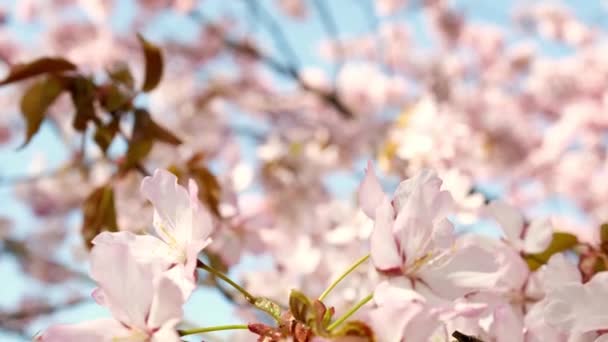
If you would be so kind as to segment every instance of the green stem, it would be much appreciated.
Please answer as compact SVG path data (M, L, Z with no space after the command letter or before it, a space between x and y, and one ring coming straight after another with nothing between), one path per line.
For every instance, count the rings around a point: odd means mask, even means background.
M358 260L352 265L337 279L322 293L318 299L319 301L323 301L327 296L340 282L360 265L364 262L369 259L370 255L368 254Z
M335 321L330 324L327 328L330 332L331 331L340 325L350 317L359 309L373 298L373 297L372 293L364 298L360 301L353 307L347 312Z
M255 304L257 298L251 294L246 290L231 279L219 271L199 260L197 261L197 267L209 272L218 278L223 280L234 288L242 294L250 304Z
M197 328L185 330L179 330L178 332L180 336L183 336L203 333L226 330L248 329L248 325L223 325L221 326L217 326L201 328Z

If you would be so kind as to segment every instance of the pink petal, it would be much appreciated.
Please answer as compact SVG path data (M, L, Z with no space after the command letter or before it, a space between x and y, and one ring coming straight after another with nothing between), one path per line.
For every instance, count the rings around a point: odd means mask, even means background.
M422 312L422 304L411 303L411 305L389 305L391 304L384 305L372 310L369 315L375 334L377 334L379 341L390 342L399 342L406 338L410 338L404 334L406 334L406 329L415 316Z
M520 212L514 207L502 201L494 201L487 206L488 213L498 222L506 236L509 241L518 243L521 239L521 234L524 227L524 219Z
M566 259L565 255L561 253L557 253L552 256L547 263L541 270L541 276L540 278L544 288L549 291L554 288L559 287L564 284L573 283L577 284L582 281L581 274L576 264Z
M539 219L537 220L533 220L529 225L526 230L524 241L523 250L528 253L540 253L544 251L549 245L552 240L553 232L553 228L549 220L545 219Z
M151 303L153 292L152 282L154 269L150 265L137 263L134 256L130 252L128 246L123 244L103 243L97 243L91 251L91 276L97 283L103 293L104 302L115 318L120 321L131 326L136 326L142 330L146 328L145 322Z
M398 251L395 239L393 235L394 212L391 204L387 197L376 211L374 228L370 238L370 249L372 261L377 269L384 271L399 269L402 261Z
M399 212L394 225L394 231L398 238L401 253L405 258L406 265L410 266L420 258L425 256L431 246L433 231L433 225L428 206L425 205L424 194L421 188L415 188L410 193L406 201L402 202Z
M154 333L152 337L151 342L180 342L181 340L179 336L174 328L170 328L164 327Z
M196 279L193 273L187 273L184 264L177 264L163 274L167 277L180 289L182 295L183 301L187 300L195 289L196 287Z
M422 170L412 177L400 183L394 194L395 206L399 211L414 191L415 190L422 192L422 197L425 200L424 205L428 208L430 208L432 203L440 191L442 183L441 179L438 178L436 173L431 170L426 169Z
M178 222L184 215L188 215L190 211L190 197L186 189L178 184L177 177L173 174L165 170L157 169L152 176L145 177L142 182L141 187L141 192L153 205L155 209L154 221L157 233L162 239L168 243L174 242L177 229L184 228L190 230L192 227L178 227Z
M180 321L183 314L182 307L184 303L184 300L181 289L170 279L166 276L162 275L155 280L155 289L147 324L149 328L154 329L159 328L163 326L168 327L168 326L173 327Z
M387 281L383 281L378 284L374 290L374 294L373 298L374 302L378 305L385 305L396 304L400 303L404 305L410 302L426 302L425 298L417 292L413 290L406 288L399 287L392 285Z
M45 331L35 339L35 341L44 342L60 342L77 341L104 342L111 341L115 338L119 337L123 337L129 334L129 330L117 321L112 319L101 319L75 324L65 324L52 326Z
M494 320L492 324L491 329L497 342L524 342L524 331L523 320L521 316L516 314L511 306L505 306L507 305L497 308L494 314Z
M376 213L376 208L382 203L386 196L374 171L371 161L369 161L365 172L365 176L358 190L358 205L367 216L373 219Z
M190 206L194 212L194 215L191 236L187 237L190 239L197 240L206 240L212 232L213 228L213 220L209 212L201 203L198 197L198 192L199 190L196 182L191 179L189 182Z

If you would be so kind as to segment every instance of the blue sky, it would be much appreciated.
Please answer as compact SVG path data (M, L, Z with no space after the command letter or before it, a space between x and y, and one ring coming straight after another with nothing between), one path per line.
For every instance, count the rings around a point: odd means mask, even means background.
M11 187L2 183L2 179L26 174L29 165L33 157L38 154L45 155L50 170L67 158L65 149L48 126L43 125L42 129L29 146L17 152L16 147L21 142L19 138L10 145L0 147L0 215L10 216L18 224L16 234L22 237L26 236L34 220L26 207L14 199ZM332 68L318 57L316 44L326 33L319 21L301 23L283 20L279 21L303 65L320 65L326 68ZM0 272L3 276L3 282L0 293L0 307L4 309L14 307L23 292L39 292L56 296L60 296L61 290L47 288L42 285L21 276L15 261L11 257L0 256ZM342 36L355 36L366 30L370 25L369 14L372 8L367 1L333 0L326 2L335 18ZM187 311L195 313L200 324L213 325L233 323L229 308L220 296L210 291L198 291L187 305ZM510 15L507 7L511 2L506 0L482 1L461 0L455 2L457 7L475 21L487 21L503 24L507 23ZM160 19L147 33L153 36L186 39L194 34L196 26L192 21L167 14ZM42 329L51 322L76 322L107 315L104 310L93 304L85 304L49 317L37 323L34 329ZM580 15L593 21L601 19L606 13L599 1L580 1L570 0L569 2ZM410 22L415 30L415 37L423 46L432 47L419 13L411 12L393 19ZM349 194L357 184L358 180L340 173L331 177L328 181L337 193ZM241 1L231 1L205 0L205 10L213 16L228 7L239 13L243 13ZM24 25L20 23L10 22L12 31L24 39L31 40L33 45L37 38L37 29L35 25ZM120 30L124 30L124 20L133 15L133 8L126 2L116 1L122 4L112 23ZM250 26L268 47L273 46L271 38L259 24ZM568 51L561 46L544 42L542 46L546 54L562 54ZM0 340L9 342L22 340L14 336L0 333ZM10 4L12 0L2 0L0 4ZM281 56L280 51L274 50L275 56ZM256 262L247 262L248 265L256 265ZM310 14L316 15L312 7ZM277 14L270 8L271 15Z

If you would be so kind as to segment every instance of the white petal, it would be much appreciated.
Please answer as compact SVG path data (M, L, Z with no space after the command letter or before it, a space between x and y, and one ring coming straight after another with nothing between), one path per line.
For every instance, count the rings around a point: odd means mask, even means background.
M399 269L401 265L401 260L393 233L394 213L390 200L386 199L376 211L374 228L370 238L370 249L372 261L377 269L385 271L395 269Z

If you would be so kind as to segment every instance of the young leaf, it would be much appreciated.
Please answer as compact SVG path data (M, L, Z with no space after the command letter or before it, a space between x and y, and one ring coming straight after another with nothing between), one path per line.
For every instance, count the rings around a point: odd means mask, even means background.
M605 223L600 226L600 245L603 252L608 254L608 223Z
M82 76L79 76L72 79L70 86L70 92L74 106L76 110L75 116L73 120L73 126L77 131L82 132L86 129L88 121L92 121L101 124L100 120L96 115L94 103L95 99L95 86L92 81Z
M540 253L532 254L525 255L524 258L527 262L530 269L533 271L539 268L548 262L552 255L562 252L571 248L578 244L578 241L577 237L571 234L562 232L556 232L553 234L553 238L546 250Z
M267 298L262 297L258 297L255 301L254 306L259 309L266 312L267 313L277 320L279 320L281 316L281 310L278 304Z
M76 66L70 62L62 58L43 57L26 64L18 64L12 67L9 73L4 80L0 81L0 86L47 73L57 73L65 71L75 70Z
M137 36L142 46L143 51L145 60L145 71L144 82L141 89L145 92L148 92L154 89L159 83L162 77L163 69L163 60L161 50L156 46L147 41L140 33Z
M172 133L165 128L153 121L149 113L145 110L141 109L137 109L134 113L136 122L135 131L134 133L142 133L145 137L164 142L170 144L174 145L178 145L182 143L181 140Z
M116 84L108 84L100 87L99 101L102 107L107 111L111 113L114 112L129 112L132 108L132 102L133 94Z
M135 166L148 155L156 140L176 145L181 143L181 140L164 128L153 121L149 113L146 110L138 109L134 111L135 120L133 128L133 133L127 149L126 161L122 169L129 169Z
M103 153L106 154L108 148L112 142L119 128L119 119L115 118L107 124L103 125L97 126L94 136L94 140Z
M59 80L53 77L49 77L39 82L35 83L29 88L25 92L22 97L20 103L21 112L25 119L27 128L26 131L26 139L20 148L26 146L34 135L38 132L48 107L54 102L63 90L63 85Z
M135 85L134 84L134 79L126 63L120 63L116 64L107 70L108 76L115 82L125 85L128 89L133 90Z
M289 299L289 303L290 311L294 318L302 322L306 323L309 313L309 311L312 307L310 300L302 293L296 290L291 290Z
M81 231L82 235L88 249L92 247L91 242L95 236L104 231L116 232L118 229L114 197L114 192L111 186L105 185L94 190L85 200L83 206L83 223Z
M367 342L374 342L375 338L372 329L365 323L361 321L350 321L341 326L341 328L331 334L335 337L345 337L349 336L352 337L358 337Z

